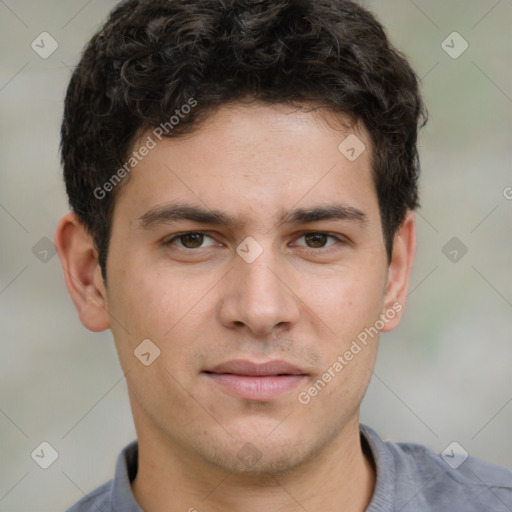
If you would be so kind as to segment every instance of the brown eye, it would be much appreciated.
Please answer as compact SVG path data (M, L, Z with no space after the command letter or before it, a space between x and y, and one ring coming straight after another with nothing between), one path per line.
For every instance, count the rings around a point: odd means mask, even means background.
M346 240L342 237L324 232L305 232L299 237L295 243L296 246L300 247L303 252L312 256L325 256L334 252L341 250L342 247L346 245Z
M215 243L215 239L210 235L204 232L195 231L193 232L186 232L178 234L163 242L163 245L171 249L192 252L201 252L198 250L209 249L219 245Z
M199 233L193 232L182 235L178 237L184 247L192 249L197 248L201 246L204 240L204 233Z
M324 247L327 242L329 235L328 235L324 233L310 233L305 235L304 236L306 241L309 247L315 248L319 248Z

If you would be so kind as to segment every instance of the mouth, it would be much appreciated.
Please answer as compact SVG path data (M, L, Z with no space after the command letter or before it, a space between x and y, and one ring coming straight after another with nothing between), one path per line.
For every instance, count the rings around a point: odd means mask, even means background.
M299 368L284 361L280 360L269 361L264 363L255 363L244 360L233 360L221 364L211 369L202 372L209 379L218 385L225 391L245 400L256 401L267 401L277 398L296 387L307 378L308 374Z

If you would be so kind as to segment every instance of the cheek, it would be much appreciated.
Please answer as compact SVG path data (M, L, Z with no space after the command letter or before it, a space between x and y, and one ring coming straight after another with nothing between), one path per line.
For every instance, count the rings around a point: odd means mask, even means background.
M207 277L198 280L184 274L151 272L147 271L119 274L119 279L113 284L116 294L112 301L111 313L119 322L113 321L112 326L116 340L123 340L118 344L127 357L142 340L149 339L161 349L161 361L166 360L171 367L183 364L188 352L193 349L200 329L204 329L205 320L212 317L212 294L207 294L213 285Z
M317 341L321 342L324 364L324 371L312 385L322 389L319 395L318 406L325 409L325 414L337 416L339 411L333 409L332 404L336 403L343 407L356 407L360 402L368 385L376 359L379 336L375 326L383 307L382 278L378 273L367 273L357 278L334 280L330 289L316 290L310 297L316 297L311 309L319 312L319 317L328 325L330 333L329 338L323 337ZM315 394L315 389L308 388Z
M340 272L322 281L311 281L303 288L302 295L305 305L311 309L330 329L339 340L347 340L352 336L356 336L364 328L374 324L382 310L384 298L383 291L385 279L381 272L377 272L370 267L366 267L360 271L353 270Z
M161 272L156 268L152 269L150 264L146 264L142 261L124 262L124 269L118 273L113 281L113 289L117 291L111 305L134 327L135 332L149 328L156 333L161 334L161 330L165 328L170 329L176 320L184 314L183 310L190 309L189 303L193 300L195 288L188 285L184 281L183 276Z

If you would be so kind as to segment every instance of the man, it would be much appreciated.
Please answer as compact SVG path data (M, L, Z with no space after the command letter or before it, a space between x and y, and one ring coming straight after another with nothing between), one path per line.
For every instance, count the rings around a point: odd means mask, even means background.
M119 455L114 479L82 499L70 511L289 511L512 511L512 472L469 458L455 469L424 446L383 442L374 430L359 423L359 408L373 371L379 334L396 328L404 309L415 248L414 210L418 204L417 130L426 117L415 74L370 13L348 0L269 1L265 0L130 0L120 3L86 49L68 87L62 131L62 157L71 213L62 218L54 235L69 291L83 324L93 332L111 328L127 384L138 439Z

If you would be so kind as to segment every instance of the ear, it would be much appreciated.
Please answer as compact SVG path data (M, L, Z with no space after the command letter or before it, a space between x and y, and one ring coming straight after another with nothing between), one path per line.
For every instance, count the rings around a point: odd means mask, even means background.
M106 291L98 262L96 250L91 236L74 213L69 213L60 219L54 237L54 242L64 273L65 282L70 296L73 301L82 324L91 331L98 332L106 330L110 325L108 312L106 310Z
M399 323L404 310L408 292L411 272L415 254L416 246L416 230L414 212L409 209L404 220L404 221L395 235L393 245L392 255L388 270L388 278L385 293L383 314L385 314L388 321L382 329L383 333L393 330Z

